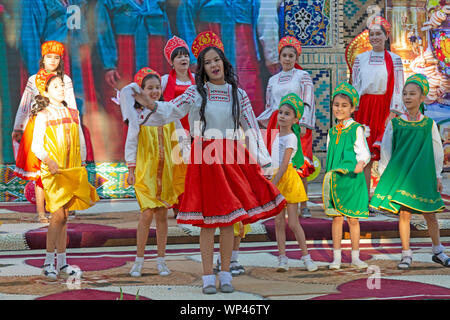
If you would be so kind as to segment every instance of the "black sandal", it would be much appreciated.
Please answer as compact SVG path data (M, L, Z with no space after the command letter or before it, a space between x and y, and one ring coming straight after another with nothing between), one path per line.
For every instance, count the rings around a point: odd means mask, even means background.
M403 256L400 263L397 266L398 269L403 270L407 270L409 269L412 262L412 257L410 256Z
M442 265L442 266L446 267L450 267L450 258L448 258L444 261L442 261L438 256L443 252L439 252L441 253L435 254L432 256L432 261Z

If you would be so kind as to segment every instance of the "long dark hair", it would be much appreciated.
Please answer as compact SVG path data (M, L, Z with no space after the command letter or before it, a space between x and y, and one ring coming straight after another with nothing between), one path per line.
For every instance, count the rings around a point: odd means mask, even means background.
M50 102L49 98L46 97L40 94L39 94L34 97L35 102L32 106L30 112L31 116L36 116L39 112L43 110L48 106ZM63 77L59 75L53 75L47 82L45 87L45 91L48 91L48 88L51 81L58 77L63 81ZM67 103L64 101L62 101L62 104L67 107Z
M61 77L63 80L64 74L64 61L62 56L60 56L60 61L58 65L58 66L55 71L57 75ZM39 61L39 69L45 69L44 62L44 57L43 55Z
M206 73L204 65L204 57L206 53L211 49L216 51L222 61L223 61L225 82L230 84L232 87L232 113L234 125L234 130L237 130L239 128L240 118L240 106L238 96L238 91L239 83L238 78L234 71L233 67L229 61L221 50L215 47L211 47L201 51L197 59L197 71L195 75L197 90L202 97L202 101L200 109L200 119L202 122L203 127L202 130L202 135L204 134L206 127L205 110L207 102L207 94L204 86L207 81L209 81L209 78Z

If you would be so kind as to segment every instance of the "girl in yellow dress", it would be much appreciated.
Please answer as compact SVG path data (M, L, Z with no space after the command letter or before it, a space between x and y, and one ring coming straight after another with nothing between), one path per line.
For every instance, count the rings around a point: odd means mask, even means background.
M40 167L40 174L44 191L46 209L52 214L47 234L46 245L47 252L42 274L49 279L56 279L58 274L68 276L81 276L82 272L77 268L67 265L66 256L67 221L69 210L83 210L90 207L99 200L96 190L89 182L86 169L82 165L82 159L85 160L86 155L85 146L79 141L83 141L78 110L68 108L65 98L65 89L62 77L42 69L36 75L36 85L40 93L35 98L35 104L31 111L32 115L36 115L31 150L41 162ZM54 265L55 253L55 247L57 251L57 259L56 270Z
M155 100L160 100L162 95L160 74L149 68L143 68L136 74L134 82L123 88L120 94L120 101L123 118L130 123L125 146L125 158L129 171L127 183L134 186L137 200L141 210L137 231L137 256L129 275L139 277L141 273L149 230L154 214L156 218L157 256L157 267L159 274L165 276L171 274L164 260L167 239L168 227L167 213L169 208L178 201L178 197L184 190L184 179L185 165L177 155L178 141L175 134L176 126L174 122L161 126L141 126L140 124L145 120L142 116L142 108L133 97L133 90L140 91ZM177 122L177 128L182 129L181 123Z
M280 130L276 136L272 145L272 165L276 171L272 181L277 187L286 200L287 204L286 208L279 214L275 218L276 235L279 252L278 260L279 260L278 272L284 272L288 270L288 260L285 247L286 237L285 231L286 225L285 213L287 209L288 219L288 226L292 230L299 245L302 251L302 260L307 270L312 272L318 269L308 252L305 235L298 218L297 212L299 203L303 202L308 200L302 181L293 166L301 167L304 161L300 139L300 134L301 130L298 124L299 119L302 117L304 106L303 101L294 93L290 93L281 99L278 115L278 123Z

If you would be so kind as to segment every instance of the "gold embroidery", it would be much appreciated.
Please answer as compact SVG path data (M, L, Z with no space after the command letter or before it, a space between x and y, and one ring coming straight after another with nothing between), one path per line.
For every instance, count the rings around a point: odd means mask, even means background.
M403 127L410 127L408 126L417 127L424 127L428 125L429 118L428 117L424 117L421 121L409 121L399 118L395 118L398 120L396 120L398 124L399 125Z
M417 200L421 202L432 204L434 204L440 201L442 201L442 198L440 197L437 198L433 200L434 199L429 199L418 196L414 194L412 194L404 190L398 190L395 192L400 193L401 193L401 195Z

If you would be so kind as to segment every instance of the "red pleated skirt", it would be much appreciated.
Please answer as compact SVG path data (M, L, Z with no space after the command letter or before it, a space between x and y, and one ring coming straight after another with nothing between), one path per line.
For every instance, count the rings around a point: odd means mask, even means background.
M354 114L355 121L370 128L370 135L367 139L368 146L371 152L372 160L376 161L380 160L380 149L381 143L385 129L385 124L390 112L390 107L386 100L385 95L374 95L366 94L361 97L358 110Z
M14 174L22 179L27 180L36 181L36 184L42 188L43 188L40 175L40 168L41 162L35 155L31 150L31 146L33 138L33 134L35 121L35 117L30 117L25 128L23 135L20 142L19 148L17 153L16 164Z
M190 224L201 227L220 227L229 226L240 221L244 224L253 223L261 219L269 218L279 214L286 205L286 201L274 184L264 177L261 168L243 145L239 141L218 139L208 140L198 138L192 143L191 154L191 162L188 166L185 183L185 191L177 217L177 222L181 224Z

